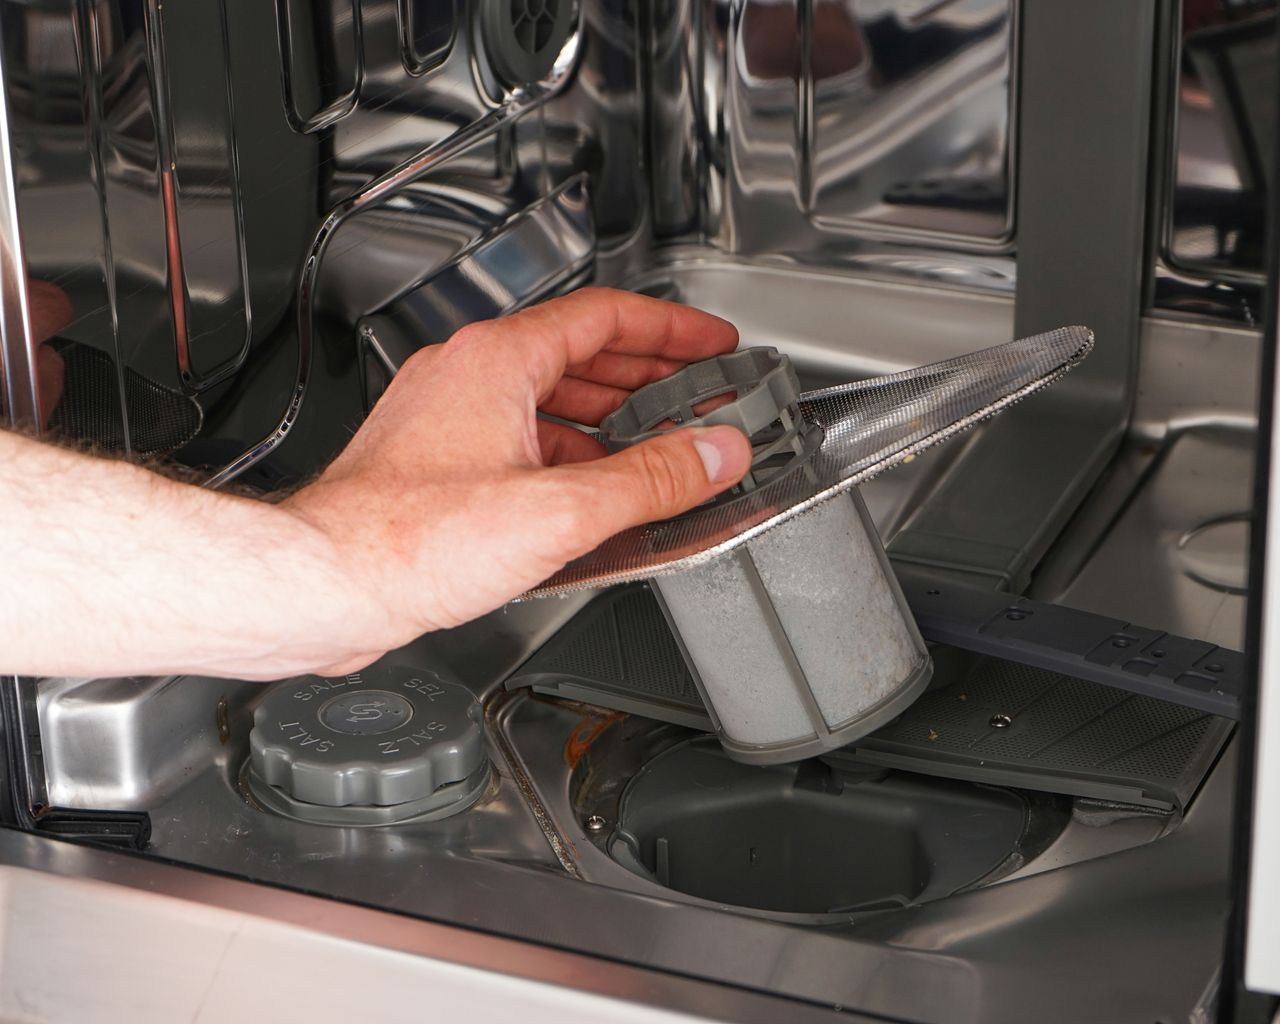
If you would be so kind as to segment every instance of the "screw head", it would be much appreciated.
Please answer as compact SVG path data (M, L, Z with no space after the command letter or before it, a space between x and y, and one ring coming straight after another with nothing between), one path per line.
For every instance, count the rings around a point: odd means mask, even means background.
M608 824L605 818L597 814L593 814L586 819L584 823L586 830L590 833L597 834L605 830Z
M1005 714L998 713L992 716L989 722L990 727L998 729L1009 728L1012 724L1012 718Z

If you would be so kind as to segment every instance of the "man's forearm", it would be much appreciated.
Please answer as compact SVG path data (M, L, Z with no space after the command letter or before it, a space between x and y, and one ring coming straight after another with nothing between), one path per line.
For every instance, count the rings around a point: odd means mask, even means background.
M501 607L619 531L681 514L738 482L753 456L748 438L730 426L676 430L614 455L574 427L538 418L538 408L561 420L596 425L632 390L691 361L730 351L738 338L732 325L708 314L637 295L589 288L495 321L473 324L443 344L424 347L406 361L345 449L315 480L275 505L181 484L126 463L87 456L0 431L0 562L11 583L0 598L0 673L94 676L183 672L267 679L309 672L338 674L355 670L429 631L455 626Z
M333 636L335 660L349 650L352 611L342 599L343 576L324 536L284 510L269 504L185 485L124 462L88 456L0 430L0 563L8 579L0 602L0 672L40 675L105 675L192 672L247 677L275 677L296 661L298 672L321 663L326 636Z

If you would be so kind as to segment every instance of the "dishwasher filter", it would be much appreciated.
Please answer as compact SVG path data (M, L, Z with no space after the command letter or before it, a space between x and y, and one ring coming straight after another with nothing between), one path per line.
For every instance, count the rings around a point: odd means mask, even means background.
M724 748L735 759L753 764L793 761L846 745L892 718L916 698L928 682L932 664L864 504L854 488L694 569L655 578L653 584ZM814 481L814 460L822 446L825 430L800 412L798 380L788 358L770 348L754 348L702 362L639 390L601 425L604 443L615 451L646 440L669 424L732 424L753 440L752 466L739 486L713 500L708 508L730 508L777 481L796 475Z
M682 517L625 530L565 567L526 596L536 597L656 577L703 565L988 418L1059 379L1088 355L1093 345L1093 332L1082 326L1069 326L923 367L803 394L795 404L795 414L821 434L797 428L785 442L787 448L813 444L804 472L777 472L753 486L734 501L712 503ZM648 410L640 391L629 399L638 419L614 422L615 442L634 428ZM677 422L691 421L677 408ZM788 431L780 424L779 443ZM748 401L747 413L753 412L755 399ZM657 420L640 433L661 425Z

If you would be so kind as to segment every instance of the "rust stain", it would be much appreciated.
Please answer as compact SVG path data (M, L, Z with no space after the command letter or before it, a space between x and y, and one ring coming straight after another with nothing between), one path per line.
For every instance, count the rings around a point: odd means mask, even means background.
M229 706L225 697L221 697L216 707L215 720L219 741L222 745L226 745L230 738Z
M573 728L564 746L564 760L571 769L576 767L599 736L614 723L625 717L623 713L616 712L602 718L584 718Z

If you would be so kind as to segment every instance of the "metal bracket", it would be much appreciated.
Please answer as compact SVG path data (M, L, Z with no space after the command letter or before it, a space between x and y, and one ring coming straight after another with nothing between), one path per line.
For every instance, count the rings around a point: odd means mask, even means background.
M0 680L0 750L3 754L3 793L0 797L0 806L7 805L6 824L12 824L24 831L75 841L85 842L137 851L147 848L151 833L150 815L144 812L64 808L48 806L43 795L45 790L35 699L36 680L8 677Z

